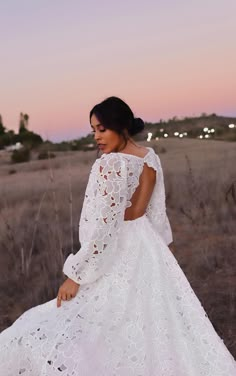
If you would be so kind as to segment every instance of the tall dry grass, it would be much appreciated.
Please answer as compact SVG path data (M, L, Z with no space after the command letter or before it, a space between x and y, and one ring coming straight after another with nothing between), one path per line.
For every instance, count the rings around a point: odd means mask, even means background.
M62 267L65 258L70 252L79 249L78 226L84 194L91 166L96 158L96 151L68 153L47 161L35 161L17 166L14 174L9 174L11 167L5 159L0 165L0 298L0 329L7 327L25 310L55 297L58 289L63 280ZM235 174L233 163L235 156L233 144L213 141L202 143L191 140L165 140L147 145L154 147L161 158L165 179L168 213L174 236L174 254L209 316L214 326L232 353L236 356L236 300L234 287L236 283L236 258L234 253L236 244L235 223L236 214L235 189Z

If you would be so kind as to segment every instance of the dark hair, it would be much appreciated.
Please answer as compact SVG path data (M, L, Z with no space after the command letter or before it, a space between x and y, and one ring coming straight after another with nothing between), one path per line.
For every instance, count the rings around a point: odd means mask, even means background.
M94 106L90 112L90 124L92 115L95 115L99 121L104 127L115 131L124 137L126 144L127 140L124 130L127 129L129 135L132 136L140 132L144 129L144 123L142 119L134 117L133 113L128 105L124 101L117 97L111 96L106 99L100 103Z

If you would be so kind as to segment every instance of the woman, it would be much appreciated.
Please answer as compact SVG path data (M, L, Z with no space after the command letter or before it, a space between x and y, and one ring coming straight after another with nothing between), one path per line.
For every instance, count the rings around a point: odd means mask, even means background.
M131 110L120 98L110 97L93 108L90 113L90 122L96 141L103 153L94 163L91 170L81 213L79 233L81 245L79 252L69 255L63 267L64 274L68 277L59 289L57 298L27 311L9 328L0 335L0 354L1 374L5 376L27 375L36 376L52 376L57 375L78 376L236 376L236 363L220 337L216 333L203 308L169 248L172 241L172 234L166 211L163 175L160 160L152 148L139 147L131 137L144 129L144 122L140 119L135 119Z

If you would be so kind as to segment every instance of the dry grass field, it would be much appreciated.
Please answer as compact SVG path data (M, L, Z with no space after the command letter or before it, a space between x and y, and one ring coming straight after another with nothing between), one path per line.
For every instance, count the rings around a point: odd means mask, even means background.
M2 153L0 159L0 331L8 326L25 310L55 297L59 286L63 280L62 265L65 258L71 251L79 250L78 225L83 198L91 166L97 157L96 151L59 153L54 160L34 160L28 163L12 165L8 154ZM235 230L236 208L236 174L235 170L236 144L231 142L187 139L173 139L169 138L140 144L153 147L161 159L165 178L167 210L172 227L174 239L173 252L216 329L233 355L236 357L236 298L235 294L236 278L236 235Z

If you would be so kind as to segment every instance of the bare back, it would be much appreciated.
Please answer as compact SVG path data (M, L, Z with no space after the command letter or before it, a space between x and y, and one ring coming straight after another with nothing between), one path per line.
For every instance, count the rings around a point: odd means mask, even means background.
M151 167L144 163L143 170L140 176L139 184L132 196L131 200L132 206L126 208L125 213L124 220L133 220L145 214L148 205L153 192L154 187L156 182L156 171ZM139 157L143 157L147 154L146 148L144 148L145 152L143 150L141 155L135 155Z

